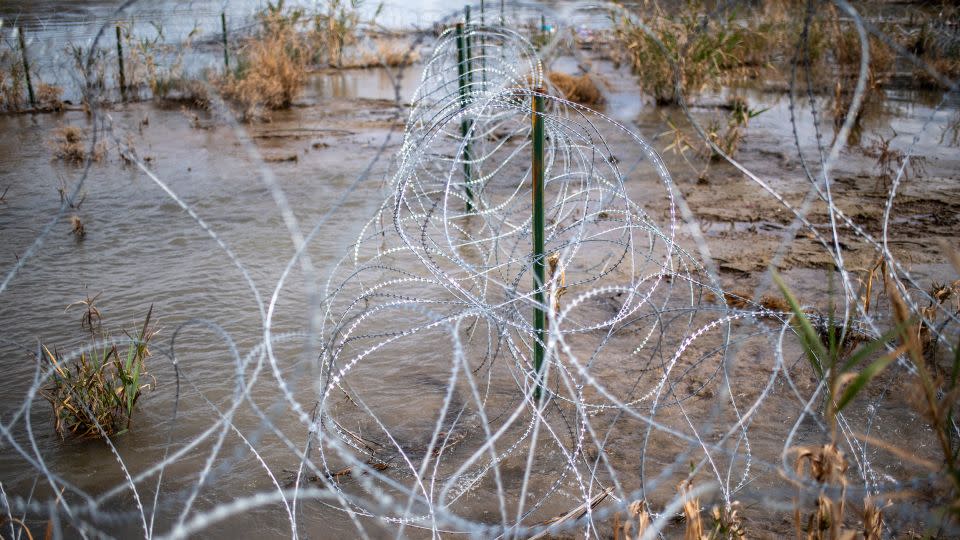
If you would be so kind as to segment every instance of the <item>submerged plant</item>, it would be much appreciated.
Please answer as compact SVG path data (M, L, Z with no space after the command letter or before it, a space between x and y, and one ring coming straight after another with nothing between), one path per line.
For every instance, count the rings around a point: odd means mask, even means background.
M52 352L46 345L42 346L41 362L51 370L50 383L42 392L53 408L55 429L62 438L67 435L98 438L122 433L130 428L136 405L142 393L150 385L142 383L146 376L145 361L150 355L148 344L157 331L151 325L152 305L135 338L127 335L130 341L125 352L106 334L100 334L99 338L88 351L81 352L77 361L69 362L55 348Z
M107 150L105 142L101 139L91 151L88 143L84 137L83 130L79 126L67 125L54 129L54 137L50 144L56 158L76 165L82 164L88 159L95 162L100 162L105 158ZM61 199L65 193L61 191Z

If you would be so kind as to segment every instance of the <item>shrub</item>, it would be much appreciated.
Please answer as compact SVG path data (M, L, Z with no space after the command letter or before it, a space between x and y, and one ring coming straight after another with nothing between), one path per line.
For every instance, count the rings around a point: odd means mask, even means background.
M261 30L259 35L247 40L240 53L240 65L236 73L228 74L223 84L223 94L239 103L243 108L244 118L251 119L263 115L263 109L279 109L289 106L298 93L305 79L308 56L306 46L294 27L302 14L298 9L288 13L283 10L283 2L275 6L270 4L267 10L260 14Z
M589 75L585 74L578 76L569 75L561 72L551 71L548 75L550 81L564 96L568 100L587 105L596 105L603 102L603 97L599 89Z

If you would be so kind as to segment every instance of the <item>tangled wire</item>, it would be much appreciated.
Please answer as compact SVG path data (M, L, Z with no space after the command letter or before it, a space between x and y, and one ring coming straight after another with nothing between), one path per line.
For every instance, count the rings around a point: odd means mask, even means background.
M180 385L196 385L177 355L177 335L188 326L204 326L230 344L235 382L224 405L208 402L217 417L186 443L174 444L176 408L161 459L144 470L128 470L117 442L104 438L125 479L109 489L82 487L37 451L30 425L32 403L56 372L38 367L23 405L0 422L4 451L17 452L58 495L42 502L0 491L0 501L14 536L15 513L51 519L53 534L64 535L62 520L86 537L109 534L113 527L136 523L146 538L201 535L231 518L265 509L282 512L291 537L315 535L302 521L313 511L338 516L351 536L432 536L456 532L486 539L569 533L600 538L612 517L640 499L651 514L644 539L669 530L673 516L691 500L717 492L725 516L742 500L757 500L768 513L791 507L797 498L882 499L935 484L937 471L892 471L877 462L890 428L872 428L880 416L894 414L886 397L897 388L895 379L845 412L829 413L836 389L818 360L805 365L811 347L798 321L807 320L824 336L844 327L854 342L877 342L874 354L888 353L899 373L916 374L918 367L884 330L887 322L870 313L843 258L839 232L846 227L868 242L886 268L889 287L911 314L924 314L932 346L954 347L958 316L917 287L907 267L892 254L885 239L891 208L907 164L900 167L887 197L882 237L875 238L832 202L831 174L863 99L868 58L867 31L880 35L845 2L836 2L855 21L863 45L860 78L846 119L832 145L819 147L819 167L803 162L810 192L797 206L717 146L681 104L703 140L794 215L769 268L774 269L800 230L806 230L834 259L844 300L836 317L738 297L724 288L696 219L650 140L605 115L560 97L545 75L538 48L518 32L501 25L469 24L447 29L437 38L407 114L401 147L392 162L389 193L330 272L320 273L308 253L342 199L305 234L269 169L261 171L296 248L269 298L263 297L238 257L197 212L128 147L126 155L215 241L253 290L263 327L257 344L244 353L225 329L205 319L176 328L166 349ZM202 491L231 472L249 452L270 478L271 488L204 501ZM304 332L275 333L278 303L295 268L305 276L309 311ZM831 454L809 450L827 434L845 451L854 478L836 482L801 473L802 458L823 465ZM536 125L543 123L544 252L535 252ZM190 487L165 493L163 479L198 458L201 465ZM308 361L290 366L276 348L302 342ZM816 200L827 203L830 228L812 225L806 215ZM250 396L257 386L275 385L279 398L265 409ZM252 430L236 420L245 406L259 419ZM284 480L271 455L297 462ZM176 515L161 533L153 529L160 510ZM269 434L281 441L270 456L257 445ZM279 418L293 418L304 440L294 440ZM20 260L0 285L0 294L24 267ZM69 364L91 349L78 349L62 357ZM543 282L533 275L538 263L547 270ZM752 299L769 286L771 271ZM951 418L947 436L960 434Z

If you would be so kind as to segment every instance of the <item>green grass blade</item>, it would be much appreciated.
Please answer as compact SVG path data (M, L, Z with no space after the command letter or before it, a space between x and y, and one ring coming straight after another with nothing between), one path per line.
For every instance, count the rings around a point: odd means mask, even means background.
M813 327L809 319L800 307L799 303L788 288L778 273L774 272L772 276L774 281L787 301L792 311L797 322L795 326L799 327L801 337L805 351L812 367L818 376L823 376L823 369L820 362L827 359L827 352L820 340L819 336Z
M841 372L849 371L862 361L879 350L885 344L893 340L899 335L901 331L905 329L909 323L905 322L890 330L877 339L873 340L857 349L843 365Z
M836 412L838 413L857 396L864 387L898 357L901 352L899 348L898 350L888 354L881 358L875 361L856 376L844 390L836 406Z

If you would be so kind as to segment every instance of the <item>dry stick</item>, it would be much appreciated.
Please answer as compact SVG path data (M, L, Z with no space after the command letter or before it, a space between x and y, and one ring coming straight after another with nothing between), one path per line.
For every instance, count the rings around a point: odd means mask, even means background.
M229 73L229 57L228 38L227 23L226 25L225 11L222 11L221 14L222 36L223 45L224 51L223 50L224 57L225 71Z
M464 23L457 23L456 28L458 56L459 91L461 106L464 111L468 105L469 80L467 72L468 50L465 41ZM473 209L473 193L470 185L472 177L471 164L471 150L469 140L467 140L471 127L471 121L464 116L461 122L461 133L464 140L464 157L463 166L465 178L465 190L467 198L466 205L466 211L470 213Z
M534 90L532 102L533 141L532 148L532 178L533 246L534 328L535 332L533 345L536 385L533 393L535 401L539 401L541 394L541 371L544 358L545 318L545 303L544 290L545 276L544 243L544 139L543 113L544 107L543 95L545 91L541 86Z
M30 70L26 48L23 28L22 26L18 28L18 37L25 77L25 81L27 86L30 103L32 108L36 108L36 102L30 74Z
M567 512L547 521L542 524L548 526L547 529L529 538L529 540L535 540L544 539L551 536L550 531L557 531L560 526L569 521L576 521L585 515L588 510L595 508L613 491L613 487L608 487L588 501Z
M118 23L115 28L116 36L118 60L119 74L119 83L121 95L121 100L126 101L126 86L124 66L124 60L121 36L121 28Z

